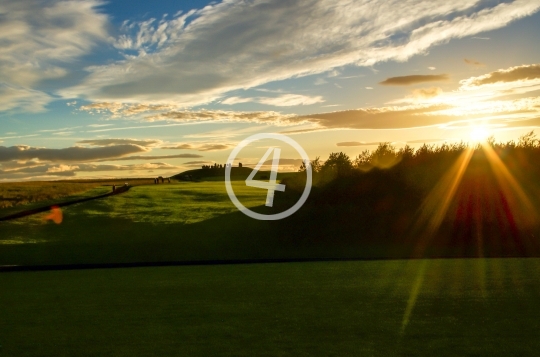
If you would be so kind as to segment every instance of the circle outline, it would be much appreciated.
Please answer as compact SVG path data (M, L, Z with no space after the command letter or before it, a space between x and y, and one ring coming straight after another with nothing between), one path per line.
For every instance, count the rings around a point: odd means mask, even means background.
M306 201L310 193L312 185L312 170L311 165L306 165L306 172L307 174L306 185L300 198L291 208L279 213L270 215L262 214L253 211L244 206L237 198L232 187L230 180L231 171L234 160L240 151L246 146L252 142L262 139L275 139L286 143L293 147L300 155L305 163L310 161L308 156L304 149L294 140L284 135L275 133L258 133L250 136L240 142L232 151L227 160L227 165L225 169L225 184L228 196L236 207L244 214L252 218L259 220L277 220L285 218L296 212Z

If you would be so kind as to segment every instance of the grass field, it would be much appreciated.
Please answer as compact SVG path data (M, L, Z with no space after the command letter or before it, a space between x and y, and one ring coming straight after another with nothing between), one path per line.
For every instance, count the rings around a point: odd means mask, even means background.
M540 259L452 259L224 265L0 273L0 356L320 356L533 356L539 349L540 308ZM221 259L374 257L387 251L361 244L353 248L316 242L302 234L303 226L288 232L287 220L276 222L254 220L243 215L229 200L223 182L203 181L132 187L127 193L64 207L62 224L44 220L42 214L0 223L0 265L33 265L211 260ZM232 183L236 194L244 205L260 212L273 213L273 208L264 207L266 191L246 186L241 180ZM281 195L276 194L276 204L288 204Z
M149 184L153 182L151 179L119 179L115 180L81 180L59 181L41 181L19 182L0 183L0 214L4 215L7 212L13 212L24 209L30 209L43 204L53 203L61 199L85 197L92 195L96 195L110 191L112 185L120 185L127 181L132 185Z
M0 223L0 265L21 264L57 264L179 260L259 258L270 255L276 257L286 254L269 228L271 223L251 219L242 214L231 202L225 190L223 182L181 182L169 184L138 186L123 194L87 202L63 208L63 222L58 225L43 219L46 213ZM235 193L245 206L271 212L271 208L264 207L266 191L246 186L241 182L233 182Z
M450 259L440 260L304 263L178 267L7 273L0 274L0 332L1 356L298 356L536 356L540 347L538 333L540 326L540 259Z

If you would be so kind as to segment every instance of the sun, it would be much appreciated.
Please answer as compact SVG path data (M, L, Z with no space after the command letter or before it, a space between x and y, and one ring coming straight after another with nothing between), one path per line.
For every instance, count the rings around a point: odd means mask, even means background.
M481 127L480 126L476 127L472 127L469 133L470 139L471 141L477 143L485 141L489 136L489 132L485 127Z

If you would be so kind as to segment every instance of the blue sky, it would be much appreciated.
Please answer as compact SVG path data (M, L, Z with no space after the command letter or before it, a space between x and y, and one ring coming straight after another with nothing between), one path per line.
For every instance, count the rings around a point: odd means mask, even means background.
M374 149L378 142L392 142L396 147L459 141L474 141L493 134L498 141L512 140L539 126L540 96L540 2L530 0L502 1L381 1L309 0L294 2L273 0L181 1L134 2L130 1L100 1L8 0L0 4L0 158L0 181L93 177L164 176L209 163L224 163L236 144L249 135L262 132L286 133L300 143L311 157L325 158L330 152L343 151L353 157L366 149ZM259 143L243 150L240 160L245 164L256 163L270 143ZM282 163L297 163L299 154L284 147Z

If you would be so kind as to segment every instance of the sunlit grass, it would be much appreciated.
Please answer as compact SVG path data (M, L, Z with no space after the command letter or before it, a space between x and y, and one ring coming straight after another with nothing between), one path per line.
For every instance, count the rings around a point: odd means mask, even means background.
M3 216L23 210L39 207L44 205L57 203L61 201L93 196L99 195L105 193L110 192L113 184L118 185L123 184L125 180L74 180L72 181L41 181L19 182L0 183L0 215ZM127 180L131 185L148 184L152 183L152 180L146 179Z
M157 224L170 223L196 223L229 213L236 212L237 208L233 205L226 192L224 182L182 182L171 184L165 184L135 187L125 194L119 195L97 202L98 206L84 211L84 214L104 217L129 219L134 222L144 222ZM243 181L233 181L232 185L238 199L247 207L253 207L263 205L266 198L266 191L257 188L247 187Z

